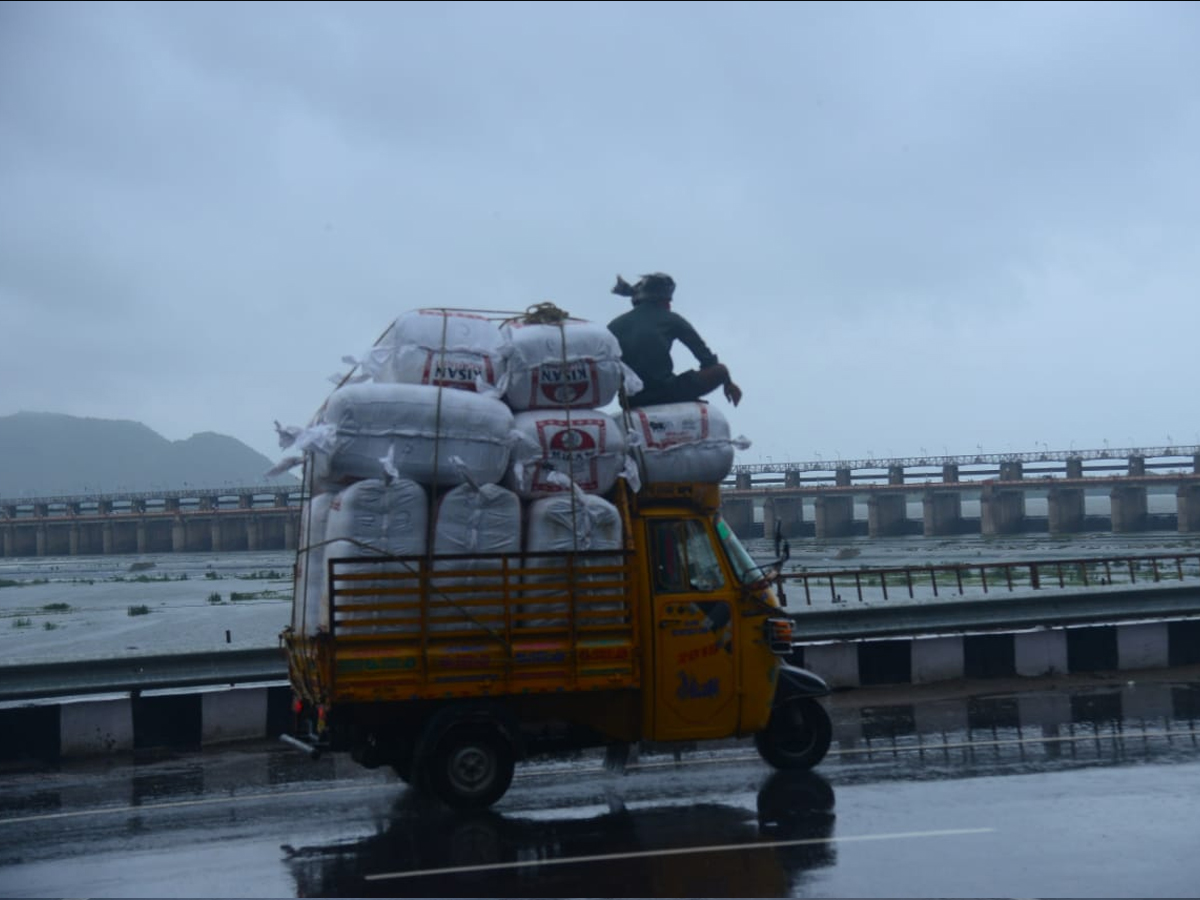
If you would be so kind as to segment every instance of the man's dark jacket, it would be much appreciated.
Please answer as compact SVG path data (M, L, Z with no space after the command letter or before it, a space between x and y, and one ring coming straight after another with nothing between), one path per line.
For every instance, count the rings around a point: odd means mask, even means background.
M697 359L702 369L718 363L718 359L687 320L658 302L643 301L610 322L608 328L616 337L621 347L622 359L643 381L648 392L672 381L673 365L670 350L674 339L682 342Z

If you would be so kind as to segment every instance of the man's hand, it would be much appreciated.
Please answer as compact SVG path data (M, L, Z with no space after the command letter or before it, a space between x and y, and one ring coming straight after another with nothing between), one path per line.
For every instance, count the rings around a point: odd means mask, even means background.
M740 402L742 395L742 391L735 383L730 380L724 386L724 393L727 399L736 407Z

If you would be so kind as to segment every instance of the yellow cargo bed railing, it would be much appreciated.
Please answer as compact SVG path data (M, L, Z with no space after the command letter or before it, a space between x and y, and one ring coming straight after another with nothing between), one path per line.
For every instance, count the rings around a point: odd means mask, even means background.
M640 678L631 555L620 550L492 556L365 557L328 560L329 638L294 642L292 651L329 657L316 665L328 701L415 699L488 694L594 690L637 686Z

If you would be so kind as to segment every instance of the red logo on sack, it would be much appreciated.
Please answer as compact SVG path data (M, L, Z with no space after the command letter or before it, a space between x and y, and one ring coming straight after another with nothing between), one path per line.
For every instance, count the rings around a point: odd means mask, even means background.
M706 440L709 434L708 408L706 404L697 403L698 422L694 420L688 421L685 417L682 421L670 422L662 419L652 420L645 410L637 410L643 436L648 448L660 450Z
M544 363L533 370L531 387L533 406L593 406L598 392L599 377L595 360L576 360L566 363Z
M599 485L598 456L604 444L607 424L603 419L588 418L584 419L545 419L538 423L537 430L544 460L551 464L552 469L569 475L582 490L595 491ZM533 484L542 492L557 492L564 489L548 482L545 477L546 473L540 471L534 477Z
M488 384L495 384L496 379L491 357L428 351L422 375L422 383L442 387L452 387L472 391L477 391L477 379L481 377Z
M592 452L596 450L597 444L592 435L585 431L571 428L565 428L552 436L548 446L551 455L558 454L568 457L573 454Z

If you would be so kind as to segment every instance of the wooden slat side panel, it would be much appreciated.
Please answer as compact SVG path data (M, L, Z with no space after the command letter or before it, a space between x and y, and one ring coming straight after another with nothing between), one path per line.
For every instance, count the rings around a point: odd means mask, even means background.
M405 699L636 687L640 681L637 623L633 608L631 562L625 554L607 551L603 553L547 554L525 557L422 558L334 560L330 562L331 623L336 649L335 675L337 700Z

